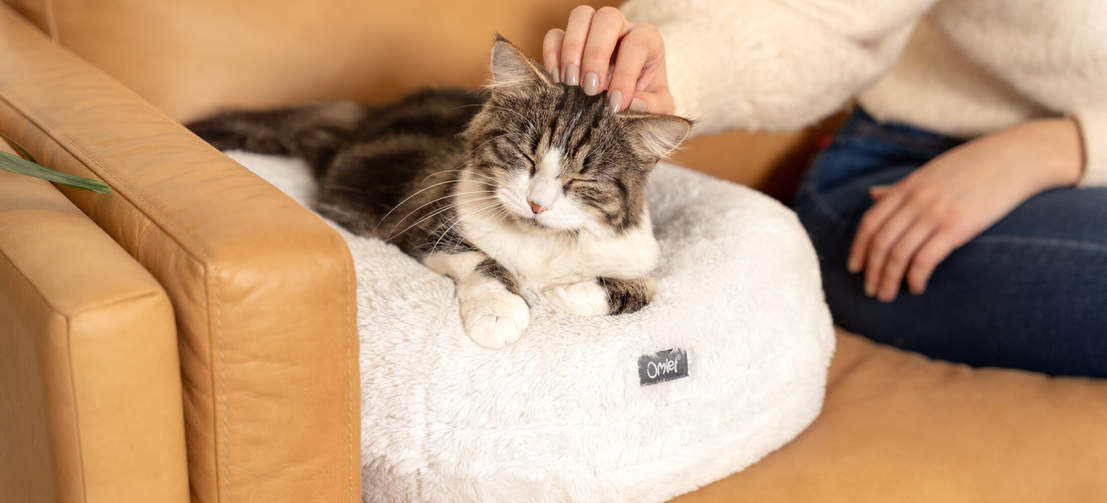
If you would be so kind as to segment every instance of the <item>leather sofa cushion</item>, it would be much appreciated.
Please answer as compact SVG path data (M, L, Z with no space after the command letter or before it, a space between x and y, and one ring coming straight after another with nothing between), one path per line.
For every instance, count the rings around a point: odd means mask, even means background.
M135 94L55 43L5 5L0 8L0 127L53 169L106 181L115 191L104 195L64 187L60 190L159 281L174 306L182 384L190 495L193 502L257 500L326 501L358 501L358 467L359 409L352 270L349 253L338 234L318 218L141 100Z
M1056 378L1017 370L979 369L934 360L873 343L856 335L839 332L837 351L831 366L823 411L812 426L791 443L742 472L677 499L672 503L815 501L828 503L939 502L1099 502L1107 492L1107 380Z
M0 170L0 454L0 499L5 501L186 502L188 495L180 381L172 307L166 294L150 274L48 182Z

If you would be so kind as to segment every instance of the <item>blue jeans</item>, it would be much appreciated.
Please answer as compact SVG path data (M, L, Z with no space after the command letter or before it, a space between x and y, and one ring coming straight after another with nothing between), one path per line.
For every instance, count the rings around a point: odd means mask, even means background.
M886 304L863 295L863 273L853 275L846 270L847 258L860 218L873 204L868 192L870 186L894 183L938 155L960 144L960 140L904 125L878 123L861 109L851 116L830 145L812 164L796 196L796 210L819 255L827 300L836 322L842 327L880 342L938 358L978 366L1014 367L1057 375L1107 376L1107 188L1061 188L1038 193L937 266L923 295L911 295L904 287L894 301Z

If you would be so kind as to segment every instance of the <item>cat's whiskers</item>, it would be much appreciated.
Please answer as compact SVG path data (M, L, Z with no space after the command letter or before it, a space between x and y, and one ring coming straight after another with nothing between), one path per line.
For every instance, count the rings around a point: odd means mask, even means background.
M452 172L465 173L467 172L472 175L483 178L483 179L494 183L499 181L492 177L492 176L477 172L475 170L455 169L449 169L445 170L440 170L425 177L420 183L431 177L438 175L438 174ZM459 177L456 181L460 181Z
M428 253L432 253L436 251L440 243L461 220L461 216L459 215L450 220L442 223L435 227L431 234L439 234L439 237L431 248ZM475 215L488 208L488 206L481 208L474 212ZM459 242L455 241L453 250L456 251ZM445 230L440 230L445 226Z
M410 225L401 231L393 233L384 240L386 241L390 241L395 237L404 233L430 218L449 210L456 208L460 203L456 202L440 209L436 210ZM496 196L490 196L483 198L478 198L466 202L479 202L494 199Z
M490 214L486 213L482 214L480 211L474 212L473 216L481 216L490 217L499 220L505 220L505 217L510 214L509 210L501 204L498 204L494 206L495 211ZM456 252L458 243L455 242L454 248L450 251ZM455 226L457 221L460 221L460 214L455 220ZM487 210L487 206L483 209Z
M403 199L378 220L377 226L374 228L374 232L378 229L381 224L397 209L409 200L421 193L432 188L449 183L457 183L461 181L459 178L454 180L448 180L436 183L417 191Z
M459 176L457 179L447 180L430 185L419 190L410 195L395 205L383 216L379 219L377 224L374 229L374 233L381 226L392 213L409 200L421 193L432 188L449 183L459 183L463 181ZM498 181L490 176L474 172L470 169L469 173L486 181L491 185L495 185ZM465 170L459 169L453 169L449 170L442 170L427 176L419 183L421 184L431 177L438 173L455 171L461 173L465 172ZM402 219L396 223L404 221Z
M444 237L449 234L451 230L461 222L462 218L459 214L449 226L440 235L438 239L432 247L430 253L436 251L438 246ZM485 211L498 205L498 204L494 202L483 207L473 211L473 215L478 215ZM456 249L456 242L455 247Z
M506 211L500 203L494 202L472 211L472 216L487 216L481 214L490 209L497 209L497 212L493 213L493 215L502 211ZM447 229L440 234L440 236L431 249L431 254L435 251L443 238L450 233L450 232L462 219L461 215L459 214ZM457 244L455 241L454 250L452 251L456 251Z
M436 202L456 196L462 195L485 194L496 194L492 191L484 190L474 191L456 193L451 193L433 200L425 203L414 209L399 220L394 223L398 225L405 220L423 208ZM381 222L377 222L379 226L383 221L383 217Z

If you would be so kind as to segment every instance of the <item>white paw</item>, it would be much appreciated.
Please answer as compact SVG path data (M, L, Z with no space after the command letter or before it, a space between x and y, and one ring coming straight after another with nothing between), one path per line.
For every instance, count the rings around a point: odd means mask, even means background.
M546 299L558 309L572 314L589 316L608 315L610 310L605 289L595 280L588 280L575 283L555 285L544 289L543 293Z
M525 301L517 295L504 291L463 300L461 306L461 314L463 325L470 338L477 344L485 348L500 349L518 340L525 331L529 322L529 309Z

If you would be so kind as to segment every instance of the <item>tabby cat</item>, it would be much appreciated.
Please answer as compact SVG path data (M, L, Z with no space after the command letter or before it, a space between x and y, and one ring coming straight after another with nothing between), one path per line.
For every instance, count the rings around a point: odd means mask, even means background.
M491 51L491 82L479 93L457 90L429 90L376 109L347 102L265 111L231 112L188 125L194 132L217 147L305 158L319 183L315 210L356 234L378 237L393 243L431 269L455 280L463 327L475 343L498 349L519 339L529 324L529 308L520 291L540 292L556 308L579 315L623 314L639 310L651 300L655 286L648 276L659 256L646 204L646 181L650 170L688 135L692 123L678 116L613 111L603 95L588 96L578 87L559 84L505 39L498 37Z

